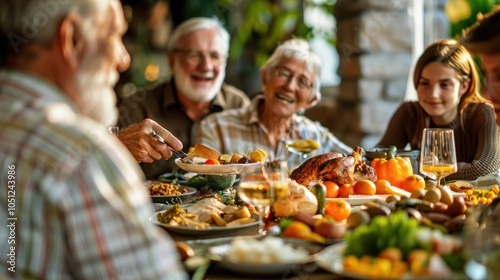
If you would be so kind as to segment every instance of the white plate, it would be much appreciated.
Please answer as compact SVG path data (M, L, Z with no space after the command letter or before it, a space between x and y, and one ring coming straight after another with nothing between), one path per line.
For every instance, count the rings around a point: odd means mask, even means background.
M284 238L285 243L290 244L296 248L300 247L305 249L310 253L309 257L301 261L292 263L257 264L236 262L229 261L224 258L231 247L231 243L214 246L209 248L210 258L217 263L223 268L229 271L245 275L259 276L270 275L290 275L295 273L298 271L306 271L312 269L312 264L315 260L316 254L321 248L318 244L304 240L296 239L292 239Z
M201 174L215 174L213 175L222 174L239 174L245 172L251 172L260 168L261 168L261 163L232 164L215 165L203 164L195 164L182 162L181 159L176 159L175 162L178 167L186 171Z
M316 264L321 268L327 271L341 275L347 276L351 277L344 272L343 265L343 252L345 248L345 242L342 242L329 246L321 251L317 256L316 260Z
M345 271L343 265L343 254L346 244L345 242L332 245L324 249L317 254L315 261L317 265L321 268L325 270L341 276L348 277L354 279L375 279L368 276L351 272ZM436 279L436 276L431 275L427 276L417 276L407 273L402 277L398 279ZM450 277L447 278L443 276L437 279L455 279L464 280L469 278L462 274L453 272Z
M236 231L256 225L258 225L258 218L256 218L256 222L235 226L229 227L225 227L212 225L209 229L198 229L185 226L175 226L160 222L157 217L160 212L156 212L148 219L152 222L170 231L185 235L194 236L205 236L223 234L232 232Z
M350 195L349 198L340 198L342 197L334 198L326 198L327 202L331 200L337 199L341 199L347 202L352 206L358 206L363 204L367 202L373 201L377 199L385 200L391 194L382 194L378 195Z

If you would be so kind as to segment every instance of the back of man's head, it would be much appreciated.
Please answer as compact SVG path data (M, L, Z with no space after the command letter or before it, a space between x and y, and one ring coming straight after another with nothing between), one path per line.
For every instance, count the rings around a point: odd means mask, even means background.
M495 6L492 11L485 15L482 14L478 15L478 20L476 24L464 31L463 37L460 42L470 51L476 53L500 53L500 6Z
M57 29L63 17L70 12L74 12L83 17L85 17L93 13L96 6L96 0L78 0L64 1L48 0L44 1L34 0L17 0L13 1L0 1L0 60L8 55L17 55L24 45L32 43L49 44L54 38Z

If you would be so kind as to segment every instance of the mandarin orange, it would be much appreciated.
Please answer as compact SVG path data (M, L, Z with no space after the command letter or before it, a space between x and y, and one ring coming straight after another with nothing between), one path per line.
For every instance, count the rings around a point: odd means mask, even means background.
M376 187L375 183L369 180L365 179L366 180L361 180L357 182L353 185L353 190L355 194L370 195L374 195L376 192Z
M425 189L425 179L421 176L417 174L412 174L414 175L407 176L403 181L400 186L400 188L407 191L411 193L416 190L419 189Z
M350 196L348 195L354 194L353 188L351 184L343 184L339 189L339 193L338 197L347 198Z
M335 182L329 181L324 181L323 184L325 185L326 189L326 197L329 198L337 198L339 195L339 187Z

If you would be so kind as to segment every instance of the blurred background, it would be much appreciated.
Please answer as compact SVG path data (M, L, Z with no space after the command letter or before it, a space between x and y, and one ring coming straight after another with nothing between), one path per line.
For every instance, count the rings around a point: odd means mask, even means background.
M478 13L486 13L496 4L500 4L500 0L122 0L129 28L124 40L132 58L132 64L129 70L122 75L116 90L119 98L129 95L139 88L155 85L169 78L166 53L166 46L171 30L185 19L198 16L217 17L231 34L231 44L227 67L226 82L239 88L252 97L260 90L259 68L279 43L291 37L307 38L323 62L322 85L322 102L304 113L312 119L320 122L346 143L352 146L359 145L367 149L373 147L382 135L388 122L394 111L404 99L417 99L409 76L414 62L429 43L442 38L454 38L460 36L463 30L474 23Z

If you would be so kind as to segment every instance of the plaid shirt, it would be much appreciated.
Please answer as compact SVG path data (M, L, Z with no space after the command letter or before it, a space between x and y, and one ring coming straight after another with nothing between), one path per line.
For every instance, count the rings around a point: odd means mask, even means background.
M0 274L21 279L33 278L38 279L186 279L187 275L181 268L172 240L147 219L154 212L144 186L140 170L124 146L101 125L79 114L67 97L52 86L35 77L17 72L0 71L0 181L3 187L0 193L0 220L4 223L0 228Z
M285 155L288 159L288 168L299 166L302 160L300 155L286 153L283 143L274 150L266 127L259 122L258 111L258 106L264 102L264 95L258 95L253 100L251 105L244 108L238 109L227 110L223 112L210 115L201 122L197 134L198 138L198 142L210 146L222 153L231 154L236 153L245 154L256 149L263 149L268 153L270 160ZM290 135L293 135L295 139L312 139L319 143L321 147L318 150L311 152L310 156L334 151L346 154L351 154L353 149L342 142L318 122L313 121L304 116L297 115L293 115Z

